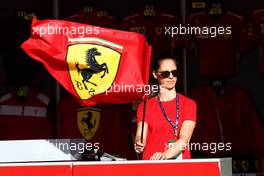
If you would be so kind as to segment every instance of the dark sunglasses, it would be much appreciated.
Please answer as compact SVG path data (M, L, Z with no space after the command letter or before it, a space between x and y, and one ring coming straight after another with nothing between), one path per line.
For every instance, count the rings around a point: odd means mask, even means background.
M166 71L158 72L161 77L164 78L168 78L172 72L173 77L177 77L178 75L178 74L177 70L173 70L171 71Z

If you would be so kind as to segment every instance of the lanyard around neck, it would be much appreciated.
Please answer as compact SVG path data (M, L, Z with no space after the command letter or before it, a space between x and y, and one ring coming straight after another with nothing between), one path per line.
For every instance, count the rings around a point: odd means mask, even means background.
M179 116L179 97L177 93L176 96L176 118L175 125L172 121L168 116L166 113L164 108L162 104L159 95L158 98L158 102L161 110L163 114L166 119L170 124L173 127L174 131L174 137L176 138L178 134L177 129L178 131Z

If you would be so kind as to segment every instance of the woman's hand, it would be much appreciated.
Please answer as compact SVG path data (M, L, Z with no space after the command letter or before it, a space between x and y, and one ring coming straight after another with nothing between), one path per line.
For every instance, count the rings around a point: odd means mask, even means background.
M146 138L148 129L148 125L145 121L144 123L144 127L143 138L142 137L142 122L138 122L137 127L136 135L135 137L134 148L137 154L138 153L142 153L145 147L146 143Z
M166 160L167 159L165 155L163 155L165 154L161 152L157 152L153 154L150 158L150 160Z
M145 147L145 144L140 142L136 142L134 145L134 150L135 148L136 153L142 153Z

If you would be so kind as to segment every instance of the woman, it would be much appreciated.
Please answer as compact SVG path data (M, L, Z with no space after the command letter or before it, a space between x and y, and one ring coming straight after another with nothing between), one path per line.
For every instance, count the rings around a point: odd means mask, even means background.
M144 160L161 160L179 158L187 159L191 157L190 152L188 148L188 144L192 135L195 126L196 116L196 105L194 101L176 92L175 86L177 82L177 67L176 60L170 57L162 57L155 60L153 75L158 82L160 87L159 92L157 95L147 100L145 110L145 116L143 136L143 140L141 141L142 128L143 104L139 105L137 113L137 120L138 124L135 140L134 148L137 153L143 153L142 158Z

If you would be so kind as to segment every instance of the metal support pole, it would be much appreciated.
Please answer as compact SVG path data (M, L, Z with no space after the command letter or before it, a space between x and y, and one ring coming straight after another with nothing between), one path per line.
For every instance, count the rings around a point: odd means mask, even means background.
M53 0L53 15L54 19L59 19L59 0ZM56 105L58 105L60 100L61 92L59 83L56 81Z
M185 96L187 93L187 88L188 90L187 84L188 86L187 78L188 74L187 73L187 50L185 47L183 50L183 57L182 55L183 59L183 86ZM181 0L181 18L183 26L187 25L185 24L186 20L186 0Z

